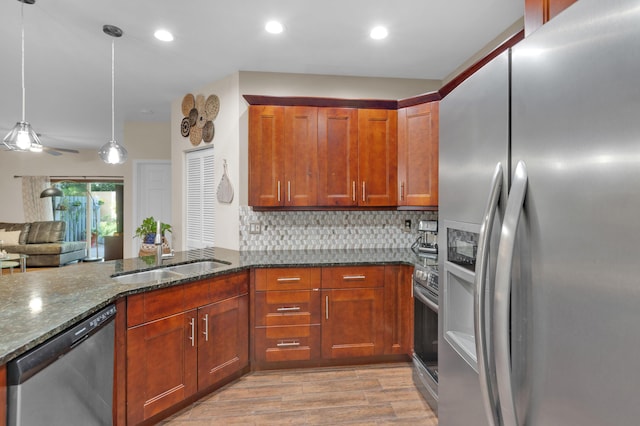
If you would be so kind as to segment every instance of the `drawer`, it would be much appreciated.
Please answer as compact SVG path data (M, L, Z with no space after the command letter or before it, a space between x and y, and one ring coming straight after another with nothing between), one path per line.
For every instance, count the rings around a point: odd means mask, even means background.
M322 268L322 288L361 288L384 287L385 266L345 266L343 267L328 267Z
M255 322L257 326L293 325L320 324L321 307L320 302L321 298L320 291L315 290L301 290L297 291L279 291L255 292Z
M307 325L305 326L267 327L260 327L255 329L255 358L257 362L272 362L295 361L319 359L320 355L320 325Z
M255 270L255 287L257 291L276 290L308 290L320 287L320 268L262 268Z

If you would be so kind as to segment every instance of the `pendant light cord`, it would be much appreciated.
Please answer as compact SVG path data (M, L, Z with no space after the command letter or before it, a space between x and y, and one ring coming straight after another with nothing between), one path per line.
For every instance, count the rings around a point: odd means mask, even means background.
M112 39L112 94L111 92L112 98L111 108L112 118L112 136L111 140L114 141L115 139L115 46L114 48L115 43L115 39Z
M22 71L21 75L22 81L22 122L25 122L25 116L26 118L25 109L25 100L26 96L25 83L25 53L24 30L24 1L21 1L21 59L22 57L21 65Z

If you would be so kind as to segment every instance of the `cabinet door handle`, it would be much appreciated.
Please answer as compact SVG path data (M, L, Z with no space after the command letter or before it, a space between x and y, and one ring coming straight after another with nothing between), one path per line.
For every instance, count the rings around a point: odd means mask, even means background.
M281 200L281 183L278 179L277 184L277 201L280 202Z
M362 280L366 279L366 276L364 275L345 275L341 278L343 278L343 280Z
M356 200L356 182L354 181L352 181L352 200L355 204Z
M282 278L277 278L277 281L280 282L294 282L299 281L302 279L299 277L280 277Z
M203 319L205 324L204 327L204 331L203 333L205 337L205 341L208 341L208 314L205 314Z
M195 346L195 318L191 318L190 323L191 333L189 339L191 341L191 345L192 347Z
M327 295L325 298L325 317L327 321L329 318L329 298Z
M292 306L294 307L280 307L276 309L279 312L285 312L296 311L300 311L301 307L297 306Z
M366 183L364 180L362 183L362 201L365 202L366 195Z
M288 202L292 201L291 200L291 183L289 180L287 183L288 189L287 187L287 192Z
M400 199L403 200L404 200L404 187L405 185L403 181L401 184L401 192Z
M282 341L278 342L276 346L279 347L291 347L300 346L300 342L298 341L293 340L291 341Z

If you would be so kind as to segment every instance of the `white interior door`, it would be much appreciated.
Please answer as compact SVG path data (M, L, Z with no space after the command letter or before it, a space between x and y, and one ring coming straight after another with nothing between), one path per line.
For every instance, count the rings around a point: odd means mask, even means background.
M134 231L142 223L143 219L152 216L163 223L172 223L171 210L172 203L171 184L171 163L168 161L141 161L136 164L136 193L134 194L135 212L135 222L133 227ZM133 256L137 257L140 241L138 241L132 246ZM171 238L171 233L166 237Z

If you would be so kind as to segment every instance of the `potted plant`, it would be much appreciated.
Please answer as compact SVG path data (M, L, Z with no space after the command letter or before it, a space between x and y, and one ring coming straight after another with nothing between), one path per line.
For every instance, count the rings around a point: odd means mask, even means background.
M157 222L153 216L144 219L141 225L136 229L134 238L137 237L141 238L145 244L154 244L157 227ZM163 237L166 232L172 232L172 228L170 224L162 223L161 226L161 233Z

